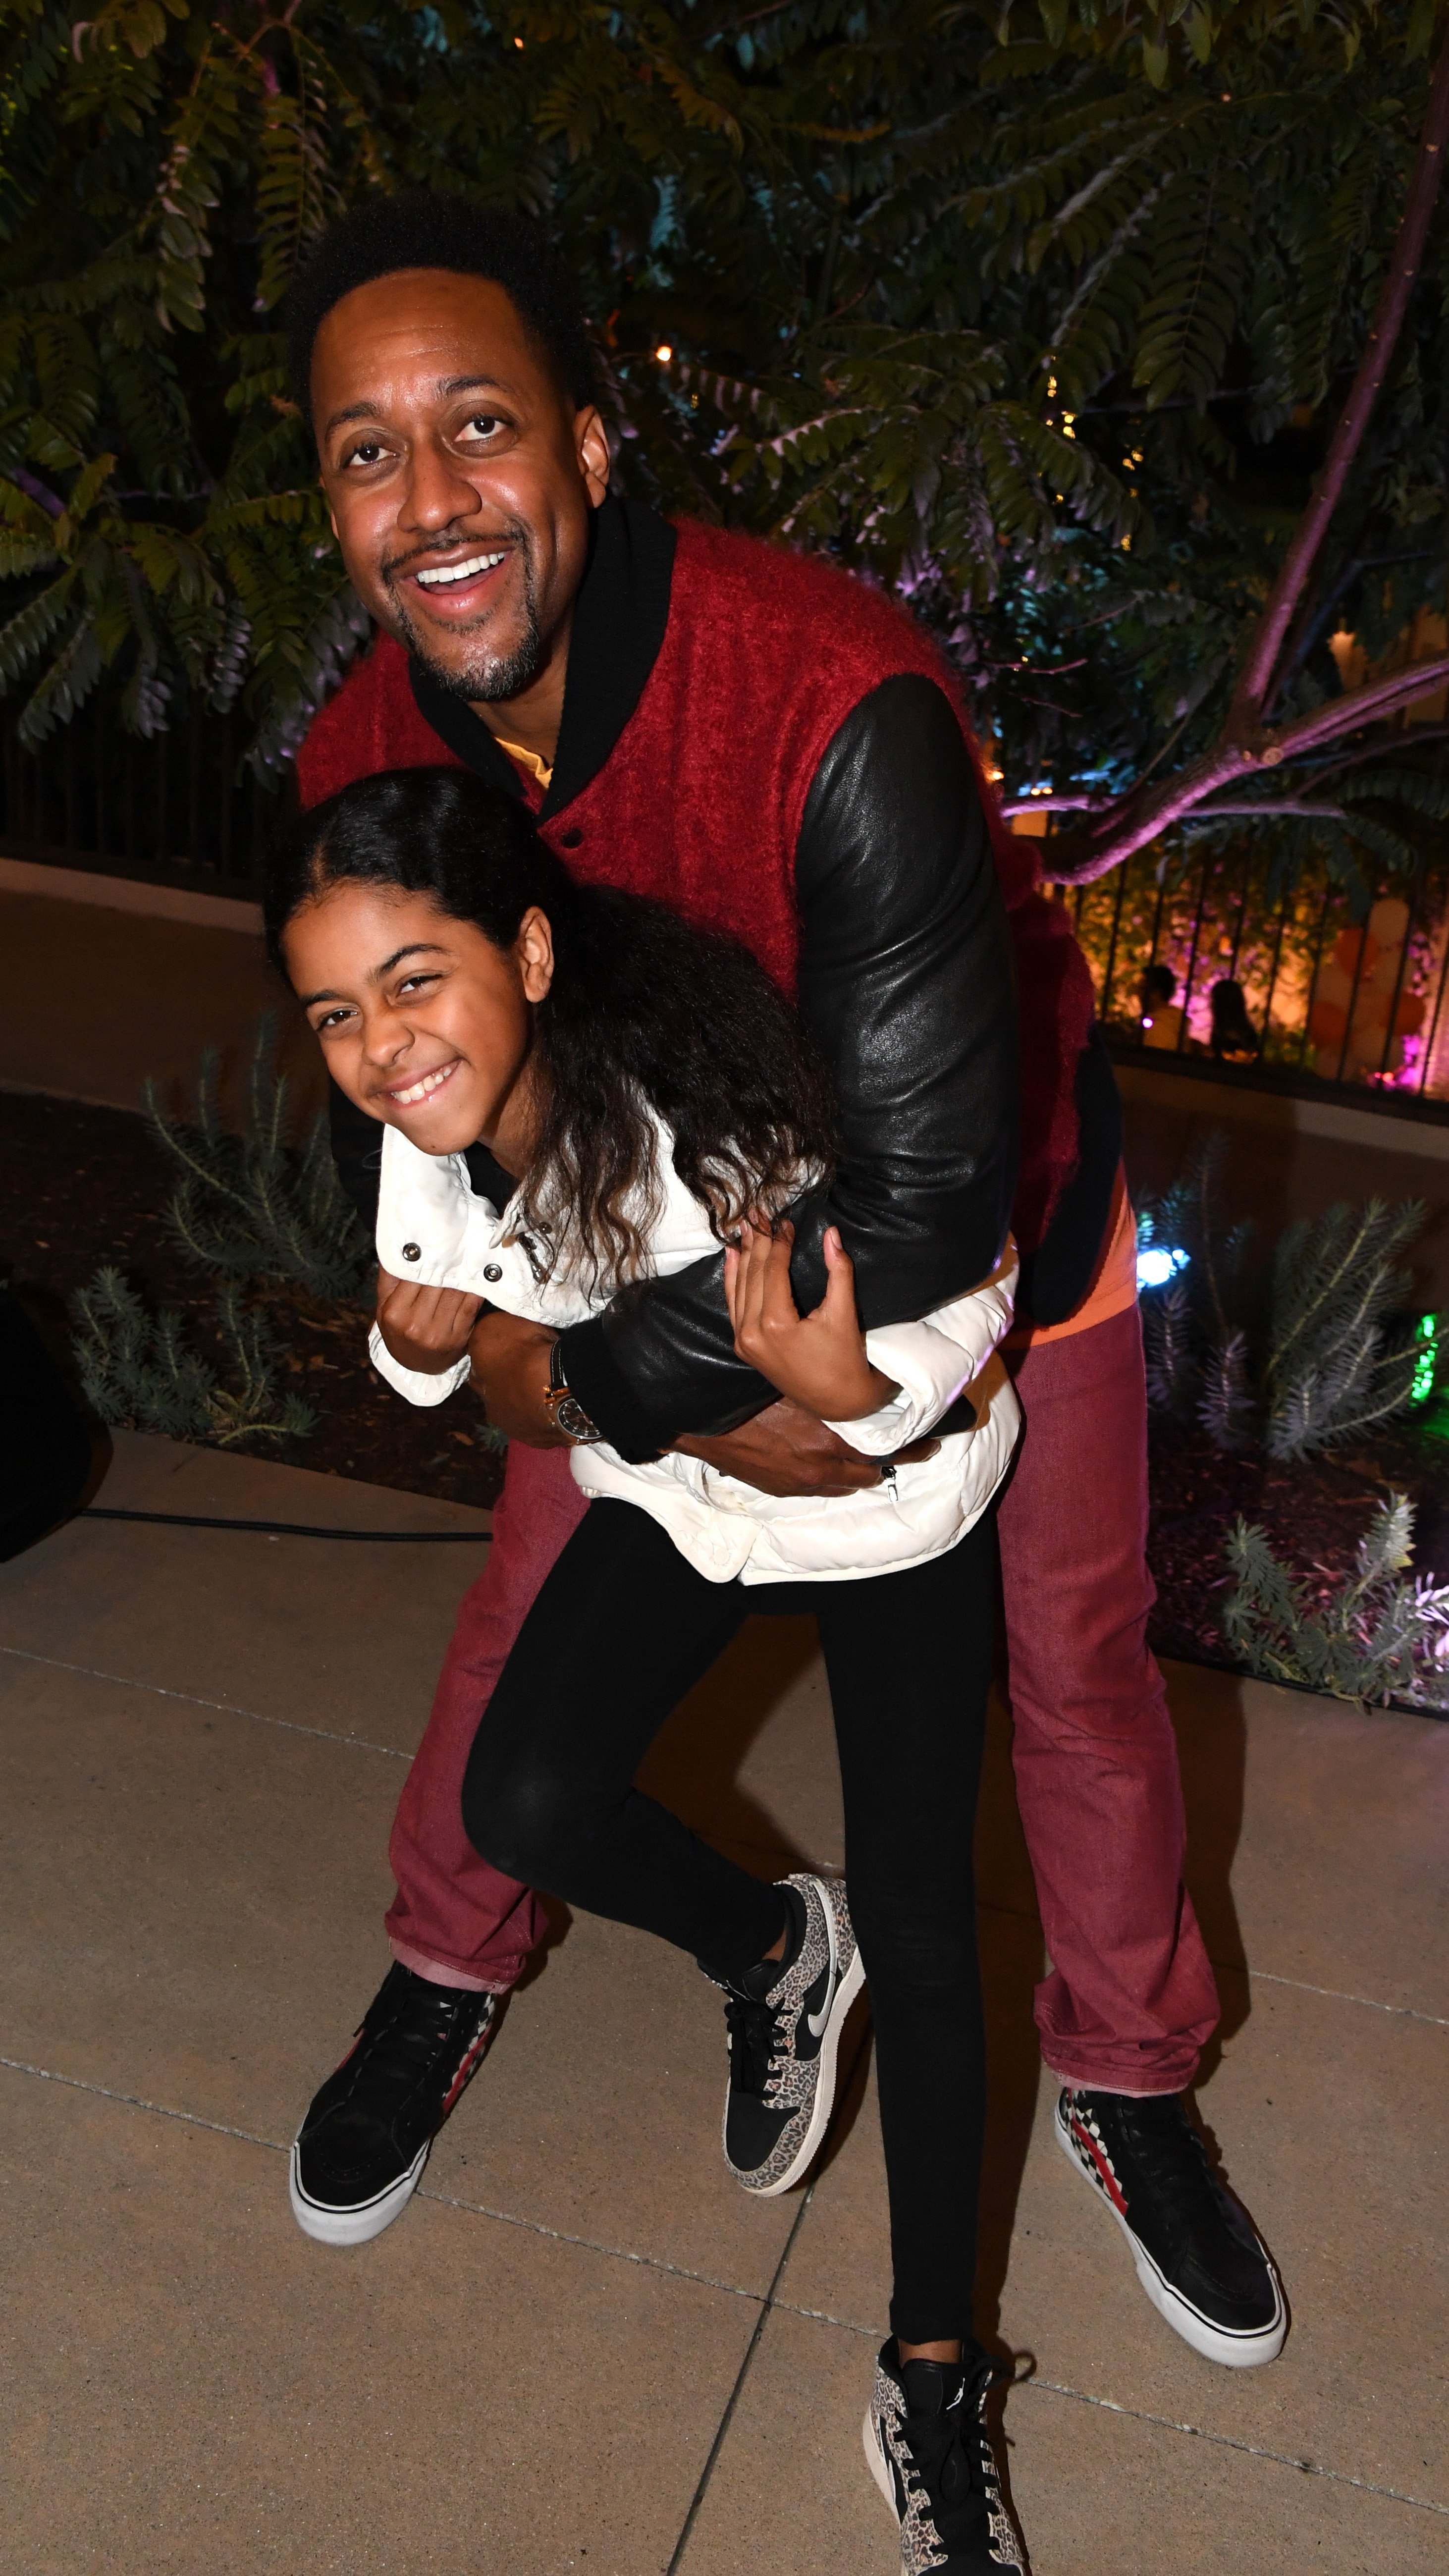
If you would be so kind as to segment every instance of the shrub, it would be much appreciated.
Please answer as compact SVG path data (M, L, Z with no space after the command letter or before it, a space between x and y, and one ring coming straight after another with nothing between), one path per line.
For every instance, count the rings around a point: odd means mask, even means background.
M178 1439L206 1440L225 1447L249 1438L301 1438L313 1429L317 1416L294 1396L276 1397L273 1378L273 1346L263 1317L244 1308L235 1284L224 1285L217 1300L217 1317L233 1363L236 1384L219 1386L214 1369L184 1346L179 1316L171 1309L153 1315L117 1270L105 1266L71 1301L77 1361L86 1398L105 1425L159 1432Z
M1159 1199L1146 1201L1139 1220L1140 1241L1168 1243L1188 1254L1187 1268L1141 1296L1150 1404L1160 1413L1197 1420L1217 1449L1232 1452L1256 1437L1277 1460L1301 1459L1367 1433L1403 1410L1439 1340L1406 1332L1402 1311L1412 1285L1400 1257L1424 1222L1422 1202L1343 1204L1285 1229L1274 1250L1265 1291L1249 1291L1243 1277L1252 1228L1222 1222L1217 1187L1227 1137L1218 1129L1190 1157L1179 1180Z
M208 1049L198 1077L194 1122L176 1121L162 1108L155 1084L148 1081L144 1094L154 1134L183 1170L168 1212L174 1231L192 1259L231 1278L259 1276L297 1284L326 1299L360 1298L373 1263L373 1248L340 1185L329 1147L325 1116L319 1113L299 1146L291 1142L292 1111L287 1077L275 1068L275 1022L269 1012L258 1021L248 1081L248 1130L241 1138L225 1132L218 1112L219 1057Z
M1280 1238L1274 1256L1269 1337L1261 1375L1269 1409L1265 1445L1277 1459L1297 1459L1367 1431L1403 1409L1410 1399L1425 1343L1405 1335L1392 1316L1408 1294L1411 1281L1398 1258L1424 1222L1424 1206L1414 1199L1393 1207L1373 1196L1357 1210L1339 1203L1314 1222L1291 1224Z
M1295 1581L1273 1551L1262 1529L1239 1518L1225 1545L1235 1582L1222 1607L1224 1638L1253 1674L1272 1681L1295 1683L1328 1695L1383 1704L1391 1698L1428 1709L1449 1709L1449 1587L1403 1576L1412 1559L1413 1506L1396 1492L1375 1506L1370 1526L1358 1549L1356 1570L1325 1606L1314 1606L1307 1585Z

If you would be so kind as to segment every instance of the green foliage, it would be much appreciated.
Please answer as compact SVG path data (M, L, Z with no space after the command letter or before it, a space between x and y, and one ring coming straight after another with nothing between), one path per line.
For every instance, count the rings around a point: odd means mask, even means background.
M1401 1313L1412 1287L1401 1257L1425 1221L1422 1202L1344 1204L1285 1228L1273 1251L1266 1299L1244 1283L1252 1228L1222 1223L1217 1196L1227 1134L1217 1129L1189 1157L1181 1177L1161 1198L1143 1203L1138 1239L1185 1249L1189 1266L1162 1286L1141 1292L1149 1400L1154 1409L1180 1420L1194 1417L1220 1451L1235 1451L1255 1439L1279 1460L1300 1459L1364 1436L1405 1410L1421 1360L1439 1346L1405 1332Z
M1263 1381L1268 1400L1267 1447L1277 1459L1299 1458L1366 1433L1405 1408L1412 1393L1419 1356L1429 1346L1393 1332L1387 1319L1409 1294L1410 1282L1399 1257L1424 1223L1424 1204L1411 1200L1394 1207L1372 1197L1358 1208L1337 1204L1316 1221L1291 1224L1280 1237L1274 1257L1268 1344L1263 1363Z
M952 652L1013 791L1047 779L1060 797L1101 795L1205 744L1359 352L1397 222L1423 104L1434 8L1380 9L1370 0L1171 0L1158 12L1088 0L795 0L778 8L683 0L600 11L591 0L302 1L277 15L248 0L218 12L176 0L112 0L76 26L45 0L12 0L0 50L0 689L22 699L25 738L42 740L111 672L136 732L164 727L184 690L247 708L263 772L282 762L362 638L282 371L275 313L297 259L333 206L423 178L544 215L578 271L602 357L621 485L676 508L831 552L906 596ZM1446 586L1443 210L1407 331L1296 639L1281 713L1338 689L1326 639L1342 623L1379 651ZM1332 790L1324 847L1367 850L1392 819Z
M1224 1639L1252 1673L1268 1680L1298 1684L1322 1693L1365 1702L1397 1701L1438 1710L1449 1706L1449 1587L1403 1578L1412 1558L1413 1507L1401 1493L1375 1505L1368 1532L1358 1548L1356 1572L1323 1604L1314 1602L1314 1586L1296 1581L1275 1555L1262 1530L1239 1519L1225 1545L1234 1583L1223 1604Z
M103 1423L229 1446L251 1438L287 1439L304 1437L315 1425L315 1414L291 1394L278 1398L274 1383L272 1342L263 1317L244 1308L235 1285L222 1287L216 1312L235 1383L219 1385L215 1371L184 1345L180 1315L168 1308L152 1316L116 1268L104 1266L71 1303L76 1330L74 1346L85 1396Z
M328 1144L325 1115L317 1115L299 1148L291 1142L292 1116L287 1078L275 1069L275 1023L268 1013L258 1023L249 1073L247 1133L239 1137L224 1130L218 1106L219 1058L208 1049L198 1079L194 1121L178 1122L163 1109L154 1083L147 1082L145 1097L154 1134L181 1167L182 1177L167 1211L174 1231L191 1258L229 1278L264 1277L295 1283L321 1297L355 1299L361 1294L373 1264L373 1249L341 1187Z

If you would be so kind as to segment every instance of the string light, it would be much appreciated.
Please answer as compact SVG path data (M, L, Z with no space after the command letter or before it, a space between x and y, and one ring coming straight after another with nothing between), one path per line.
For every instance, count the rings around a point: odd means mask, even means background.
M661 344L656 347L654 354L656 361L662 364L667 364L672 360L674 352L671 344Z
M1137 1288L1161 1286L1188 1265L1190 1255L1182 1248L1154 1245L1149 1245L1139 1249L1136 1260ZM1143 1026L1151 1026L1150 1021L1144 1021Z
M1437 1330L1437 1315L1427 1312L1419 1318L1416 1339L1426 1346L1417 1353L1410 1400L1417 1403L1428 1399L1434 1390Z

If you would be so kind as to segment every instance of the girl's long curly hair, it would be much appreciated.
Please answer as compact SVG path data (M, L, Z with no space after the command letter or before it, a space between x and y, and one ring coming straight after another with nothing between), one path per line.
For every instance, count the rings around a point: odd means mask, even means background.
M599 1279L624 1280L646 1268L645 1237L662 1204L655 1118L672 1131L674 1171L704 1205L720 1240L753 1208L773 1212L834 1168L836 1114L828 1080L791 1009L755 959L737 941L694 925L666 905L619 889L577 884L537 832L525 807L470 771L422 767L359 779L307 814L267 869L263 914L271 959L285 973L281 940L294 914L335 885L353 881L428 896L445 916L473 924L500 950L511 949L526 911L538 905L551 925L556 966L549 995L535 1008L531 1065L541 1118L534 1152L519 1189L527 1221L546 1233L555 1253Z

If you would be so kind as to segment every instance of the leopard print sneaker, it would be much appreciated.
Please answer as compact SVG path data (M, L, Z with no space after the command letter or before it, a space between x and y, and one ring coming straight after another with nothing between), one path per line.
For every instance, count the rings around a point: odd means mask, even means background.
M985 2418L985 2401L1002 2368L977 2351L953 2367L921 2359L902 2364L894 2338L881 2347L863 2433L867 2464L899 2524L903 2576L1002 2576L1027 2576L1024 2544L1003 2493Z
M780 1883L792 1920L782 1961L764 1963L738 1984L725 1986L730 2065L723 2126L725 2160L742 2188L764 2198L782 2194L803 2177L820 2146L834 2104L838 2045L844 2021L864 1979L843 1884L802 1873Z

